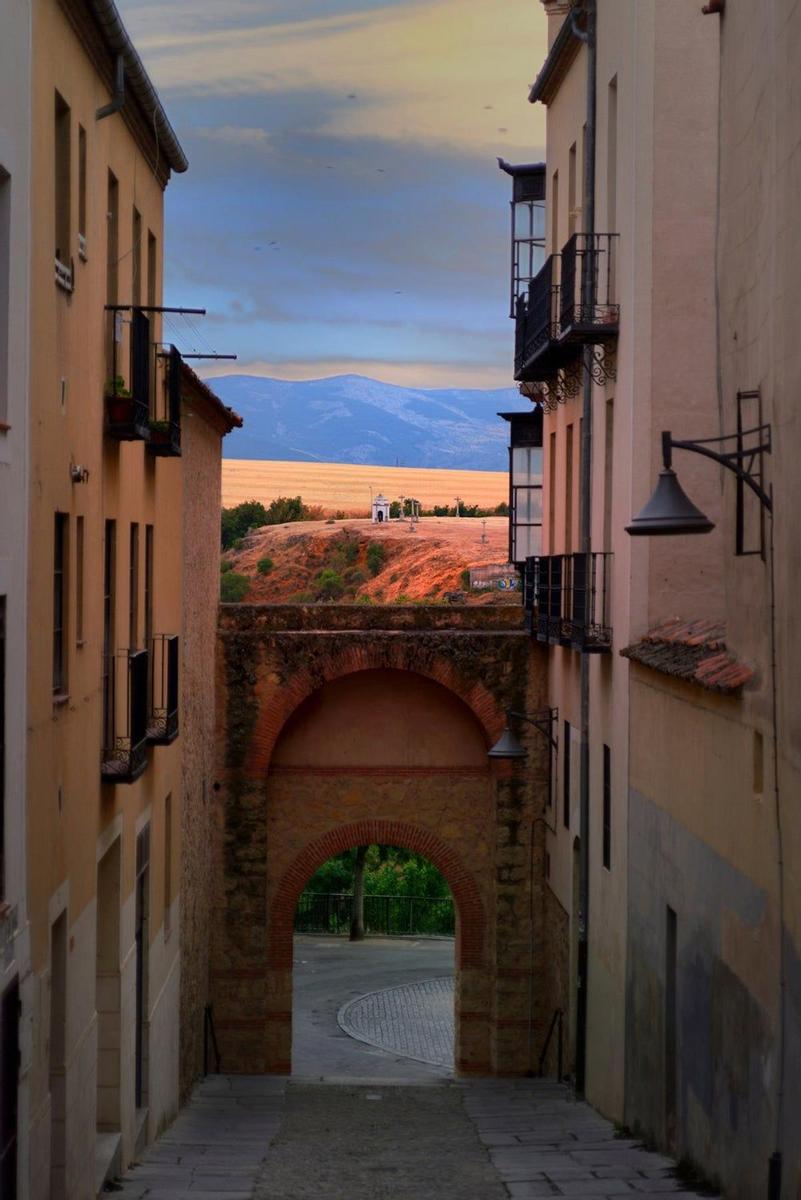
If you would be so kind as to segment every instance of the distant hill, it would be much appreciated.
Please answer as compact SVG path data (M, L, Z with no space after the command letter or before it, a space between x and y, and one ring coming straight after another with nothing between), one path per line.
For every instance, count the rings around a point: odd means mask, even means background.
M230 375L209 380L215 392L244 417L244 426L224 439L225 458L431 467L498 471L507 470L508 425L497 417L497 411L528 411L531 405L514 388L493 390L438 389L430 390L404 388L353 374L308 381L287 381L248 375Z

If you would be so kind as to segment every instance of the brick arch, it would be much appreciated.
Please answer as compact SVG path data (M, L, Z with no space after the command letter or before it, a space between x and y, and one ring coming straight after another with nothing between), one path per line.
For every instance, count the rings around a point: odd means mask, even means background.
M470 709L481 728L487 748L494 744L504 727L505 717L503 708L480 680L465 681L446 657L422 658L409 642L397 641L370 647L352 647L318 659L313 670L301 665L291 679L265 694L265 688L261 688L258 720L251 739L245 767L246 774L252 778L262 777L267 773L275 746L282 729L295 710L311 695L325 686L350 674L377 669L401 670L417 674L443 686Z
M419 853L429 859L445 878L451 890L459 917L456 968L481 968L483 964L485 923L484 908L476 882L459 857L439 836L418 826L401 822L371 819L333 828L307 845L298 855L280 880L270 907L268 957L272 969L291 970L295 908L302 889L315 871L333 856L356 846L380 844L396 846Z

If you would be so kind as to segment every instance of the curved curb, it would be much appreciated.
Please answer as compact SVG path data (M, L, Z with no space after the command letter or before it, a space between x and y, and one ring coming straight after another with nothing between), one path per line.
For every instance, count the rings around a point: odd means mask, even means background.
M453 1063L448 1064L436 1059L416 1055L382 1043L356 1029L348 1020L348 1013L355 1006L372 997L405 990L418 985L440 982L449 983L453 988L454 978L451 974L418 981L414 984L403 984L366 993L347 1001L337 1012L337 1023L344 1033L354 1039L379 1049L386 1053L419 1062L448 1071L453 1071Z

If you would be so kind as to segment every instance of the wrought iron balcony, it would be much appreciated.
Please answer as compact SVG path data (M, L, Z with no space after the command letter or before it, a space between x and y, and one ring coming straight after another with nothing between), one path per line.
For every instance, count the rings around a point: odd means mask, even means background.
M154 392L154 412L149 424L148 452L153 456L176 457L181 455L181 355L174 345L158 350L156 356L156 376Z
M147 739L151 744L168 745L177 738L179 730L178 714L179 704L179 635L157 635L153 640L150 714L147 727Z
M551 380L576 357L576 350L570 345L562 345L559 340L560 290L559 277L559 255L551 255L529 285L526 294L518 298L516 310L516 336L515 379L520 382L539 382Z
M611 553L574 554L539 556L527 559L524 577L524 603L529 616L531 631L538 641L571 648L583 652L607 652L611 650L612 637L610 607Z
M101 777L105 782L132 783L142 775L147 766L147 744L149 655L147 650L125 650L104 656L102 688L103 708L103 746L101 754Z
M151 356L150 321L140 308L131 309L130 356L130 388L121 372L120 334L123 310L115 308L108 311L111 322L111 378L106 386L105 405L107 435L117 440L149 440Z
M610 341L617 336L619 321L619 305L614 302L617 235L576 233L568 240L561 253L561 272L558 337L561 344L598 344Z

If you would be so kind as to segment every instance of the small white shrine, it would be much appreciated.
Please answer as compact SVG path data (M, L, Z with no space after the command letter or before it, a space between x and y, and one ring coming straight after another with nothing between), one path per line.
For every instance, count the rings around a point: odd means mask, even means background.
M383 523L389 521L390 517L390 502L380 493L372 500L372 523Z

